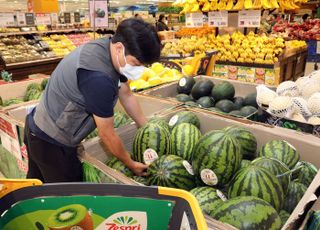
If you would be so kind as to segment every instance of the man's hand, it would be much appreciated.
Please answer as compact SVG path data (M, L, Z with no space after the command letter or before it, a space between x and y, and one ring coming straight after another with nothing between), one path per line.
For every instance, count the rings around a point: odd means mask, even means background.
M140 176L146 176L147 174L146 169L147 171L148 166L142 163L134 161L132 161L132 163L128 165L127 165L135 175Z

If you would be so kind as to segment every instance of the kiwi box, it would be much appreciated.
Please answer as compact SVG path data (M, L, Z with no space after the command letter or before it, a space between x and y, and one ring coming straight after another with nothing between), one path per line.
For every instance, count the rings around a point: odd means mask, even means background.
M28 86L33 83L41 84L43 80L48 78L48 75L36 74L35 76L31 76L27 79L22 81L14 82L1 85L0 86L0 96L3 102L7 101L8 100L16 99L21 100L21 103L13 104L5 107L0 105L0 111L3 111L13 109L24 105L29 103L31 102L23 102L23 99L26 93L27 89Z
M4 171L9 168L13 168L15 169L14 165L17 165L22 173L18 174L21 176L26 174L27 170L27 163L28 157L26 147L23 142L24 134L24 129L25 119L27 115L37 104L35 101L26 103L22 106L8 110L0 112L0 140L1 146L3 150L0 154L7 159L11 159L10 160L11 167L7 166L2 169L0 168L4 175L12 176L14 175L18 175L17 173L13 173L9 171L5 172ZM153 99L146 96L137 94L137 98L140 104L145 115L148 116L159 113L161 111L169 110L179 105L178 103L168 101L164 100ZM114 109L123 111L124 110L119 102ZM15 157L7 157L8 153ZM89 142L92 140L88 140Z
M217 101L211 93L211 88L209 94L211 95L208 97L201 97L195 104L193 96L193 93L191 97L189 95L181 94L178 95L178 88L181 84L184 85L188 84L183 78L179 82L175 82L165 85L148 90L147 90L142 93L152 97L163 98L168 100L175 101L179 100L186 105L185 106L198 108L203 110L212 112L217 113L221 113L220 109L224 113L229 113L236 117L244 117L253 120L255 119L256 109L244 112L246 114L241 114L241 110L249 105L253 106L257 108L255 97L249 102L250 98L255 95L256 91L256 84L242 82L231 80L218 79L213 77L203 76L198 76L194 78L196 82L203 80L210 83L212 89L212 84L209 82L212 82L214 86L213 89L216 89L216 86L226 82L230 83L228 87L235 88L229 90L236 93L227 100L221 100ZM177 98L181 96L190 97L190 100L182 98ZM227 86L223 89L227 92ZM186 94L190 94L189 90ZM200 100L205 101L200 103ZM233 100L232 102L229 100Z
M284 140L292 144L300 154L301 160L310 162L319 168L320 168L320 157L316 156L319 152L320 144L319 140L314 136L279 127L264 126L260 124L245 120L231 119L226 119L225 116L209 114L198 110L187 108L180 108L175 111L172 111L158 115L168 120L180 111L190 111L195 113L200 120L201 132L205 133L211 130L221 129L230 126L237 126L245 128L252 132L256 136L258 147L259 148L270 140ZM302 198L294 210L283 228L284 229L292 229L302 224L305 214L310 208L317 198L315 194L317 189L320 187L320 172L318 172ZM110 168L104 164L110 155L110 153L107 148L103 145L99 139L94 139L96 141L84 143L81 150L83 157L90 159L92 163L98 166L102 170L109 174ZM132 149L132 145L135 133L137 130L136 125L132 124L117 132L125 145L126 149L130 152ZM119 177L122 182L126 183L124 175L119 172L114 172L118 175L114 177ZM131 184L136 182L134 182L129 179Z

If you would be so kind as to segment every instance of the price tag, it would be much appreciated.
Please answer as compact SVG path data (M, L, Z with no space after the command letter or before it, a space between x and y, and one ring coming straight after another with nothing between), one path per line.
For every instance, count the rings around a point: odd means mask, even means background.
M216 11L212 12L209 12L208 15L208 22L209 26L216 27L227 27L228 25L228 12L226 11Z
M79 12L75 12L74 15L74 22L76 23L80 23L81 22L80 19L80 13Z
M18 26L25 26L26 24L26 20L25 13L21 12L16 12L16 15Z
M64 23L66 24L70 24L71 22L71 14L67 12L65 12L64 15Z
M36 24L39 25L51 25L51 15L49 14L42 14L38 13L40 14L36 14Z
M186 14L186 27L202 27L203 25L203 14L201 13L188 13L190 14Z
M54 25L59 23L58 14L56 13L52 13L50 14L51 18L51 23Z
M145 151L143 154L143 156L145 164L149 165L154 161L159 158L158 154L152 149L150 148L146 150Z
M96 27L106 27L110 26L108 24L108 2L105 0L94 0L96 1L90 0L89 3L90 20L92 28L95 24Z
M14 13L0 13L0 26L4 27L15 26Z
M320 54L320 41L318 41L317 44L317 49L316 53L319 54Z
M260 27L261 19L261 11L259 10L242 10L244 11L239 11L238 22L238 26L241 27Z
M33 13L25 13L26 23L27 26L34 26L35 22L34 15Z

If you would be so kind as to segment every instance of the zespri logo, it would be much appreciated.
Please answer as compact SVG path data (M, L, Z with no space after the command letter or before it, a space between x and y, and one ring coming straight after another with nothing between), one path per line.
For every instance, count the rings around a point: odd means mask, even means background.
M121 212L114 214L106 219L105 221L98 226L97 230L147 230L147 216L146 212L137 212L131 211L129 212Z

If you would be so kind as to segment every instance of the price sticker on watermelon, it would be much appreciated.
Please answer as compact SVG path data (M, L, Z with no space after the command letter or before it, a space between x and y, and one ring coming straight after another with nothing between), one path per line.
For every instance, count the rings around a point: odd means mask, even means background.
M212 170L208 169L203 169L205 170L202 170L200 174L202 181L206 184L210 186L213 186L217 184L218 183L218 179L216 175Z
M157 152L150 148L146 150L145 151L143 154L143 156L145 164L149 165L154 161L159 158Z
M172 117L169 122L169 126L173 127L177 122L179 117L180 116L176 115Z

